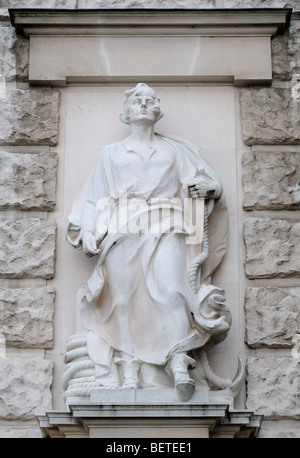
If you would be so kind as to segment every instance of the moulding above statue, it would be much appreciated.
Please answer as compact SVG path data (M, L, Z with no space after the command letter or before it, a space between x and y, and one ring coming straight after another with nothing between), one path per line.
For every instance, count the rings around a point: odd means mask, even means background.
M30 39L30 57L29 80L31 84L62 86L74 83L84 84L95 83L132 83L145 80L149 82L162 84L179 83L213 83L241 85L271 83L272 75L270 39L276 35L284 32L290 20L292 10L288 8L277 9L173 10L122 9L118 10L57 10L35 9L10 9L11 20L18 33Z

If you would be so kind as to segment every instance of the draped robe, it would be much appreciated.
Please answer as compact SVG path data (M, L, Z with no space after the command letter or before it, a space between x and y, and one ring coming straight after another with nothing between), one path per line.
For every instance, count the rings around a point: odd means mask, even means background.
M101 249L98 262L91 277L79 291L77 299L81 309L81 322L86 330L89 355L95 363L99 377L109 374L117 354L123 353L139 363L164 366L170 357L179 352L187 352L204 346L210 339L210 334L194 325L193 316L199 307L197 295L192 291L187 272L191 260L201 249L201 245L190 245L186 242L190 236L184 226L178 228L171 217L169 227L160 232L151 232L138 229L134 232L111 229L112 214L121 209L120 196L126 195L126 202L134 205L129 205L129 219L135 220L137 213L142 217L155 206L156 214L167 201L175 202L175 211L180 212L180 205L189 195L188 187L196 182L203 182L215 191L206 204L210 215L209 232L211 255L202 269L200 282L208 283L211 275L224 256L226 245L227 223L226 206L221 198L222 186L219 179L203 160L194 146L184 140L156 135L161 140L158 146L149 150L147 154L131 150L122 141L105 147L100 154L93 175L88 181L87 190L75 203L68 223L67 240L77 248L82 248L82 233L87 230L93 233L99 241ZM103 202L113 202L113 206L104 208ZM203 225L203 219L196 224Z

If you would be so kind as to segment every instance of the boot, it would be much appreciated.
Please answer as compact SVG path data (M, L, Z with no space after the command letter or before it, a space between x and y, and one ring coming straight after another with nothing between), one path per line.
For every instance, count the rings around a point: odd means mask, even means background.
M130 361L121 361L123 362L119 362L120 367L123 378L123 384L121 388L122 389L137 389L138 387L138 381L139 363L136 361L128 362Z
M176 392L178 396L181 401L185 402L189 400L193 394L195 390L195 382L189 375L188 369L193 369L197 366L195 360L189 357L184 353L180 353L174 355L170 357L166 366L166 372L173 375Z

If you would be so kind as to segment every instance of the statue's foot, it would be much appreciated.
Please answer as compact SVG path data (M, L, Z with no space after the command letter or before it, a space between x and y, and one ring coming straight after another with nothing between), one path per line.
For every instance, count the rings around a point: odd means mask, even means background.
M125 378L124 381L123 386L122 384L121 389L137 389L138 387L138 381L136 379L128 377L129 378Z
M175 386L177 395L182 402L186 402L190 400L190 399L194 393L195 389L195 383L193 379L189 378L189 380L183 381L178 382Z
M120 389L137 389L139 381L139 375L140 364L131 357L125 353L119 352L118 357L114 360L119 365L120 369L123 379L123 383Z
M167 373L172 374L174 378L174 383L177 395L181 401L185 402L189 400L193 394L195 390L195 381L190 377L189 373L189 369L195 368L196 364L195 360L191 358L184 353L180 353L172 356L169 360L166 366Z

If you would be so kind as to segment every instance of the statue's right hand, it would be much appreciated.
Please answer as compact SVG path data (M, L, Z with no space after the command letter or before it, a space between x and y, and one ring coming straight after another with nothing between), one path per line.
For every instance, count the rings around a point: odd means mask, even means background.
M82 238L82 242L83 248L84 253L88 255L89 256L93 256L100 253L100 248L97 247L97 244L96 239L93 233L89 231L84 231Z

